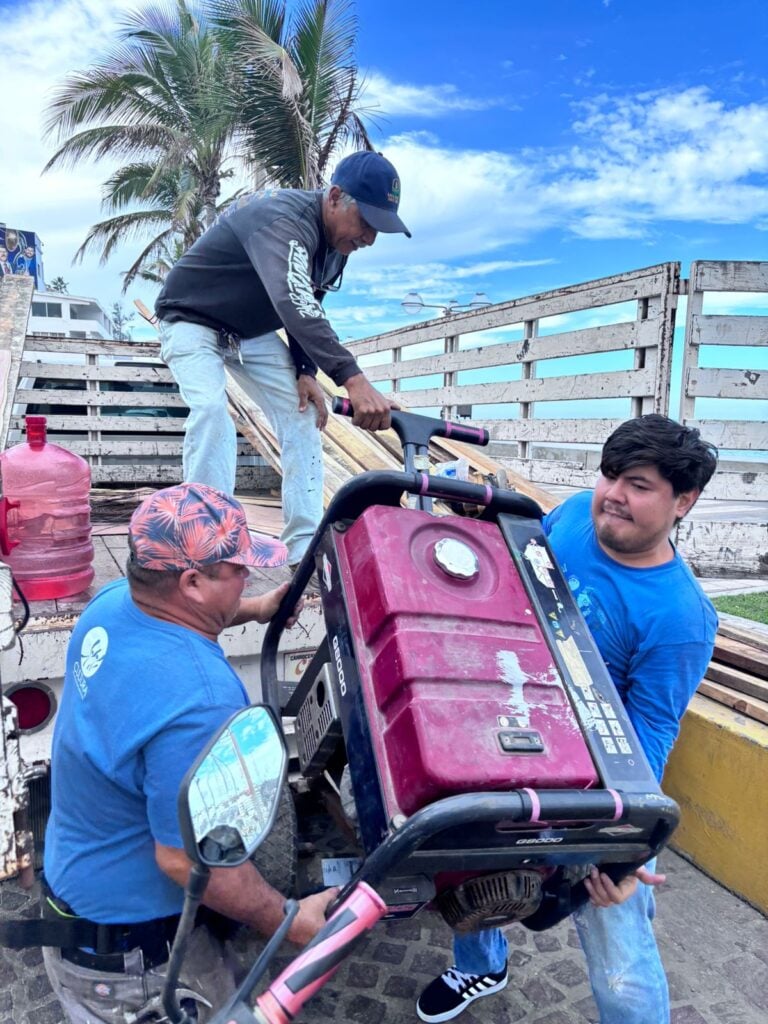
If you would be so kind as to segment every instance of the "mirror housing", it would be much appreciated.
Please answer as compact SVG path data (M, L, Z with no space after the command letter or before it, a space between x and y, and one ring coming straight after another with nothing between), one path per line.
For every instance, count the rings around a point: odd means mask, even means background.
M247 861L273 827L286 774L287 754L281 730L271 709L263 705L251 705L240 710L223 725L195 760L183 779L178 796L179 821L186 854L193 862L211 867L233 867Z

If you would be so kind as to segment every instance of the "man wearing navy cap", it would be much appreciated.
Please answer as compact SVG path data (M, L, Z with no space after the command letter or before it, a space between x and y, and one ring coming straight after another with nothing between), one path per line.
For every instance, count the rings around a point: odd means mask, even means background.
M411 234L398 215L400 184L396 169L381 154L363 150L341 160L326 191L270 190L237 199L193 245L169 273L155 307L160 322L161 354L179 384L180 393L190 410L186 425L183 468L185 481L204 483L230 494L235 490L236 433L227 409L224 370L228 370L269 419L280 443L283 481L284 540L291 566L299 562L322 515L322 451L319 434L328 419L322 393L315 376L318 365L339 385L345 388L355 410L355 424L373 431L389 427L392 404L372 386L326 320L321 303L326 292L339 289L348 255L375 242L378 232ZM284 326L290 344L287 348L274 331Z

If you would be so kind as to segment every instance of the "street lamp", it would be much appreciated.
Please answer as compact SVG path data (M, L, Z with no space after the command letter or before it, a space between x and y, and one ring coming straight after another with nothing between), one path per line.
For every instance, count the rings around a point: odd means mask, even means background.
M435 308L441 310L444 316L451 315L464 309L479 310L492 304L485 292L477 292L468 303L460 304L454 298L445 304L434 304L424 303L418 292L410 291L406 295L401 303L402 308L410 315L418 315L424 308Z

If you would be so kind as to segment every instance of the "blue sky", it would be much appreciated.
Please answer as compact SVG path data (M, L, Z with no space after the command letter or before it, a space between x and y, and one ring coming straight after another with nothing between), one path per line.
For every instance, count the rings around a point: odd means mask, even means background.
M373 136L401 173L403 195L401 212L414 237L382 236L372 250L352 256L342 292L329 298L326 306L341 338L358 338L411 322L398 305L406 291L415 287L427 302L467 301L478 288L497 301L668 260L681 260L684 276L692 259L763 259L768 237L768 4L753 0L678 0L541 0L535 5L514 0L358 1L359 62L368 83L364 103L379 113ZM99 218L99 186L110 170L103 165L39 177L51 146L40 142L41 110L55 83L103 48L121 11L138 5L127 0L31 0L22 4L0 0L5 66L16 70L7 82L0 120L5 183L0 212L7 225L36 230L44 240L47 276L64 275L72 293L95 295L107 306L117 298L131 253L125 250L101 269L94 257L75 268L68 263L90 224ZM154 292L144 286L128 293L151 304Z

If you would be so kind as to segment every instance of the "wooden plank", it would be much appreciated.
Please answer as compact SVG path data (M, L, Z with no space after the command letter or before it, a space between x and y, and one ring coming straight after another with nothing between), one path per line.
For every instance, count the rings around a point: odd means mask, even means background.
M768 680L768 659L765 655L766 652L741 639L734 639L724 635L719 631L716 637L713 659Z
M746 261L695 261L691 267L689 291L745 291L768 292L768 262Z
M493 440L559 443L603 444L607 438L625 420L621 419L566 419L560 420L548 418L511 419L501 420L485 420L473 417L472 423L488 430Z
M760 633L757 628L753 629L743 625L732 622L735 617L721 614L718 630L719 636L736 640L755 648L768 655L768 633Z
M46 415L48 431L84 432L97 431L107 435L111 432L120 434L147 433L182 435L186 420L185 416L155 417L122 415L116 407L111 410L113 415L108 415L109 410L104 410L101 414L90 417L74 415ZM16 429L22 430L26 424L23 416L12 417L11 425Z
M399 393L395 396L388 392L388 397L406 398L411 408L428 408L467 404L472 405L563 400L582 400L653 395L654 386L653 374L646 370L628 370L596 374L585 374L507 382L488 383L416 390Z
M709 521L686 518L676 528L675 542L681 555L699 577L764 578L768 561L768 531L764 522L745 522Z
M768 400L768 371L747 369L741 370L709 369L698 367L691 367L686 378L686 393L692 397L735 398L753 400Z
M755 675L742 671L731 666L725 666L714 661L709 664L706 674L707 679L738 692L768 702L768 682L760 679Z
M160 350L159 342L124 341L104 340L65 339L48 336L27 335L25 347L27 352L46 352L103 355L127 356L142 358L158 358Z
M658 340L658 328L655 321L626 322L528 339L511 340L495 345L464 349L454 352L375 365L365 368L366 376L372 381L402 379L435 373L458 372L475 369L532 362L569 356L601 353L654 346Z
M158 392L112 391L39 390L19 389L16 394L16 403L23 404L94 406L164 407L187 408L178 394Z
M452 315L351 343L347 346L356 358L363 355L411 345L448 336L460 335L593 308L660 295L672 269L673 273L679 273L679 263L659 265L606 278L574 285L494 305L481 311Z
M687 425L699 429L703 437L720 448L732 449L757 450L765 449L766 443L766 425L764 420L702 420L692 419L687 421Z
M705 678L698 687L698 692L757 721L768 724L768 702L737 693L724 686Z
M768 316L746 315L707 315L697 314L693 316L691 343L697 345L722 345L749 346L764 345L768 343Z
M20 376L24 377L47 380L55 380L64 379L76 381L82 380L108 382L114 381L147 384L170 384L175 386L175 380L169 369L162 364L152 365L121 366L82 364L52 364L29 361L25 361L21 363Z

